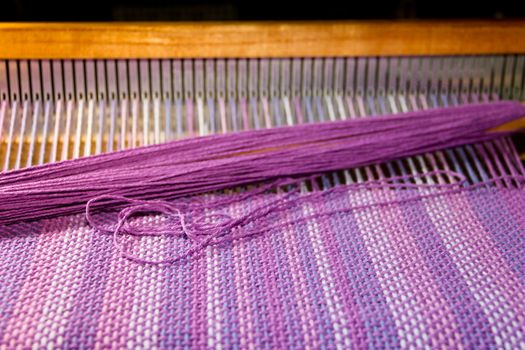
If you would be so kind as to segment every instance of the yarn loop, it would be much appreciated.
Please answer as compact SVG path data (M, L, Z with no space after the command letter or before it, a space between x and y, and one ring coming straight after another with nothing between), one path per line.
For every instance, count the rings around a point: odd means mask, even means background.
M226 195L204 202L199 198L186 198L177 202L136 200L118 196L100 196L89 201L86 206L86 220L97 232L113 234L113 244L121 256L137 263L158 265L175 263L200 252L208 246L250 237L270 232L277 227L267 226L265 218L285 211L295 206L314 205L317 201L334 193L363 190L405 190L404 195L388 200L361 205L357 204L335 210L318 213L314 215L305 215L299 219L289 220L288 224L306 221L333 214L410 202L485 187L501 181L513 181L521 187L525 181L525 177L516 175L506 175L472 185L466 186L466 178L461 174L451 171L433 171L421 174L394 177L387 179L335 186L329 189L306 192L301 190L301 182L314 180L315 176L299 179L281 179L257 188L236 194ZM137 256L127 251L121 240L122 235L145 237L155 237L164 236L189 240L192 246L178 256L158 260L153 260ZM117 224L110 226L101 225L94 218L93 212L96 203L106 200L113 200L121 204L126 203L117 216ZM221 211L228 205L256 198L263 203L236 218ZM168 224L156 223L152 225L130 224L130 218L141 213L151 215L161 214L167 217ZM452 183L418 184L411 181L429 176L445 176L451 179ZM270 191L285 184L287 192L275 193ZM265 194L270 196L262 198Z

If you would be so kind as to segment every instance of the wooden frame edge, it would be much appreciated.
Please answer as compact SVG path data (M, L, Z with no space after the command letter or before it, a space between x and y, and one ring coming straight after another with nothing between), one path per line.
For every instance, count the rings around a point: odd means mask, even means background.
M525 53L525 20L495 21L366 21L306 22L234 22L150 23L0 23L0 59L93 59L160 58L309 57L369 56L434 55L453 55Z

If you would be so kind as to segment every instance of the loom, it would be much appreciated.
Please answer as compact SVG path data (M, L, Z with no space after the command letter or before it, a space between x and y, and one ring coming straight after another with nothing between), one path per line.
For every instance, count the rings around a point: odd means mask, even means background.
M354 118L372 118L387 114L473 103L503 100L525 101L525 25L524 21L378 22L221 23L39 24L0 24L0 169L6 171L196 136ZM520 187L516 182L497 180L502 176L525 175L515 144L509 136L495 140L398 160L393 167L382 164L328 174L320 182L327 188L340 183L355 184L379 179L379 168L392 177L413 175L416 184L434 185L437 177L417 175L450 169L463 176L473 185L493 180L502 188ZM111 341L94 335L79 325L68 327L69 346L129 346L124 337ZM222 344L221 329L212 322L199 340L187 339L180 334L160 345L169 348L183 344L194 347L217 347ZM281 324L278 343L250 337L241 347L293 344L281 326L287 322L277 314L275 324ZM337 345L316 334L304 338L304 347L348 348L351 344L336 338ZM149 290L148 281L163 273L150 266L136 268L143 288ZM520 347L525 343L522 338L498 328L504 341L495 346ZM130 337L132 345L147 347L157 339ZM481 336L473 335L468 346L490 347ZM521 317L521 294L511 294L514 310ZM18 345L16 334L4 330L4 344ZM264 282L271 286L282 273L280 264ZM289 276L296 289L311 275L299 273L300 277ZM101 327L123 327L124 323L101 318ZM412 345L422 346L415 325L414 337L403 338ZM437 207L452 208L458 200L442 201L436 199ZM472 227L457 218L454 224L469 233ZM352 346L358 348L366 343L358 333ZM240 309L249 308L250 300L240 298ZM453 218L461 212L459 205L447 213ZM453 346L444 340L430 347ZM337 301L337 295L327 291L326 298ZM382 336L374 333L378 340L374 346L381 347ZM69 233L66 223L56 230ZM519 204L512 213L517 217L521 211ZM65 334L55 345L64 346ZM151 310L139 315L148 320ZM377 235L375 223L367 226ZM364 259L357 253L347 259ZM3 233L18 230L16 225ZM207 250L205 259L214 259ZM393 342L392 347L407 345ZM509 290L518 290L515 282ZM473 266L468 256L462 258ZM364 200L357 195L356 204ZM328 317L318 316L321 323ZM194 305L191 312L200 312ZM375 310L367 315L373 319Z
M3 170L13 169L193 136L309 122L355 118L473 102L503 99L524 100L524 59L520 37L523 25L520 21L499 23L392 23L264 24L85 25L81 24L59 25L1 25L0 104L1 165ZM471 147L454 151L464 166L484 172ZM496 156L502 152L505 142L495 144L488 152ZM420 158L420 167L428 167ZM410 160L414 168L418 161Z

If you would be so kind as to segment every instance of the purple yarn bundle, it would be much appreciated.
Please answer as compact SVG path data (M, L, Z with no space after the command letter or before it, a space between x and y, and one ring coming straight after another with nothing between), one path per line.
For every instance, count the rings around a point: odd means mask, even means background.
M384 162L404 157L499 137L502 133L487 131L525 115L525 107L516 102L500 102L430 110L372 118L295 126L200 137L40 166L0 173L0 225L21 221L82 212L88 201L103 196L107 199L98 204L101 209L123 203L119 198L170 200L196 194L285 177L296 177Z

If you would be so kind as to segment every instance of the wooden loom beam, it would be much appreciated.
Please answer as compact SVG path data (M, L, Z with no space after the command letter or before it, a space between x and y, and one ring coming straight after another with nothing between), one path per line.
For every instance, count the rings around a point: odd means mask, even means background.
M525 20L497 21L434 21L350 21L316 22L265 22L117 23L0 23L0 59L99 59L138 58L187 58L319 57L360 56L443 55L498 54L512 54L525 53Z

